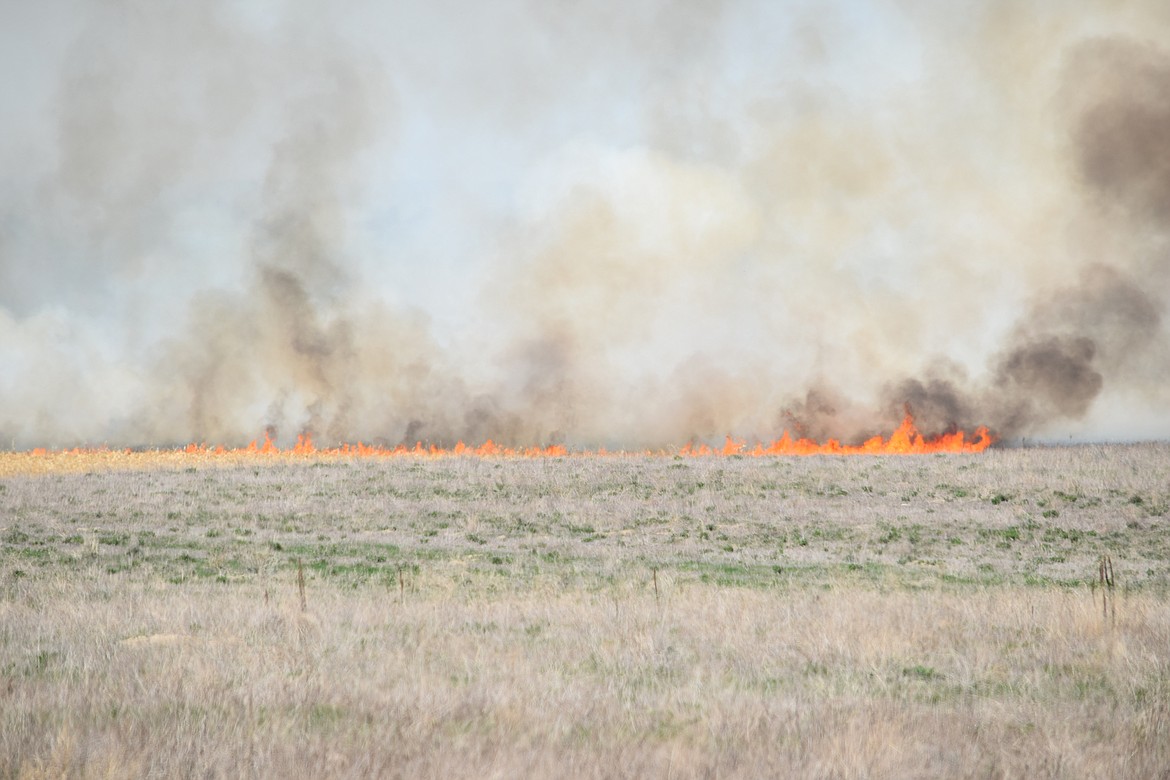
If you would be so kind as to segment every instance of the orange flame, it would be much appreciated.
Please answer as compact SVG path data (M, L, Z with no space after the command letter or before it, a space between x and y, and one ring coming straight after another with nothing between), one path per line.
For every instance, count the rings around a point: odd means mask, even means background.
M232 457L285 456L314 458L333 457L446 457L525 458L580 456L602 457L628 455L652 455L693 457L744 456L752 457L820 455L911 455L935 453L977 453L986 450L995 440L986 427L977 427L972 440L962 430L928 438L919 434L911 415L907 414L900 426L887 438L875 436L858 445L845 445L835 439L820 443L802 437L794 439L786 430L780 438L767 443L757 442L749 446L746 441L727 436L722 447L699 443L689 443L677 449L633 452L597 450L570 450L562 445L511 447L500 445L489 439L478 445L468 445L461 441L449 448L417 441L412 447L402 444L392 447L346 443L335 447L317 448L309 432L299 435L294 446L283 450L273 442L270 433L266 433L262 443L255 439L245 447L235 449L193 442L170 453L201 457ZM53 452L41 447L26 453L33 457L108 453L112 452L105 447L94 449L75 448Z

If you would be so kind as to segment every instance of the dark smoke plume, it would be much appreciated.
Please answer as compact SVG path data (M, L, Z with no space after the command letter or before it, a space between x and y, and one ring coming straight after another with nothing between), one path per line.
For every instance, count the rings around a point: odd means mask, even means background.
M929 428L987 423L1004 438L1042 431L1054 421L1081 419L1110 380L1125 384L1170 378L1170 363L1164 350L1163 316L1168 302L1167 273L1170 269L1170 102L1170 50L1142 41L1116 38L1082 43L1070 51L1065 79L1072 161L1086 192L1083 207L1104 223L1103 228L1131 238L1132 243L1113 256L1086 259L1075 284L1039 294L1014 330L1007 346L993 357L988 385L972 392L967 381L906 379L886 390L887 404L909 402Z

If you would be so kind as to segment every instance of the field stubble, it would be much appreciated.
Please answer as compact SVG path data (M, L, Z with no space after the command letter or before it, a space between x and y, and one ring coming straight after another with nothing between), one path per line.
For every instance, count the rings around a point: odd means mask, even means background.
M21 473L0 453L0 772L4 775L559 775L590 776L798 774L808 776L1161 776L1170 770L1170 544L1163 522L1170 503L1170 445L997 450L974 456L762 458L645 458L289 460L207 464ZM1116 588L1101 587L1098 564L1104 554L1115 563Z

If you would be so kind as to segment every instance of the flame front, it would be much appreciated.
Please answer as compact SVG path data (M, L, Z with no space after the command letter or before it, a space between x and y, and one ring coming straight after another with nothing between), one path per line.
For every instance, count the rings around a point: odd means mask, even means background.
M858 445L844 445L833 438L822 444L806 438L793 439L787 431L778 439L768 444L757 443L749 449L746 442L728 436L722 448L713 448L706 445L686 445L679 452L683 455L747 455L751 456L832 455L889 455L947 453L975 453L985 451L994 441L988 429L982 426L976 429L974 441L968 441L965 432L959 431L928 438L918 432L912 416L908 414L900 425L887 440L877 435Z
M295 445L283 449L276 445L269 434L241 448L192 443L175 450L154 450L153 456L180 459L221 459L225 461L265 457L320 458L459 457L508 458L652 456L711 457L741 456L754 457L824 455L914 455L936 453L979 453L992 445L995 439L986 427L978 427L970 440L963 430L926 438L920 434L911 415L907 414L900 426L887 438L875 436L858 445L845 445L834 439L821 443L805 438L793 438L787 431L779 438L768 443L758 442L753 444L727 436L723 446L691 443L672 449L629 451L609 451L604 448L571 450L561 445L518 447L503 446L490 439L478 445L468 445L461 441L449 448L417 441L413 446L402 444L392 447L361 443L318 448L309 433L300 434ZM118 459L130 460L152 454L123 450L73 448L57 451L38 448L25 453L12 453L9 457L44 459L86 455L107 461Z

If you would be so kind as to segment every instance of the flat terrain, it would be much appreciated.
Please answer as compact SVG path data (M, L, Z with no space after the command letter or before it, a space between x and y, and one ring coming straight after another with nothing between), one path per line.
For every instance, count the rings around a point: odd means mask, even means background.
M886 457L645 457L308 459L255 457L222 463L167 455L136 458L0 455L0 776L498 776L1155 777L1170 773L1170 444L991 450L983 454ZM1100 584L1103 555L1112 563L1114 587Z

